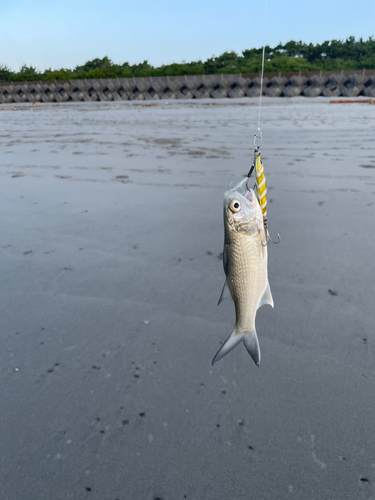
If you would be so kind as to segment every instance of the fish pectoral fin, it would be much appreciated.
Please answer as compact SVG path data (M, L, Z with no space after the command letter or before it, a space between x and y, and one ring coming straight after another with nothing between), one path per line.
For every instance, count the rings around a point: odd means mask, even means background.
M242 334L238 334L234 329L232 333L229 337L221 347L217 353L216 354L212 362L212 366L213 365L218 361L221 359L233 349L240 343L243 337L243 335Z
M232 299L229 288L227 282L228 281L225 281L220 298L219 297L218 305L225 299Z
M261 354L257 334L255 328L251 331L247 332L243 335L243 342L248 352L257 366L259 367L260 362L261 358Z
M224 272L227 277L228 274L228 260L227 256L226 247L224 243L223 252L223 264Z
M269 282L267 282L267 285L264 293L260 300L258 307L258 309L262 306L267 304L271 306L272 308L274 307L274 303L270 288Z

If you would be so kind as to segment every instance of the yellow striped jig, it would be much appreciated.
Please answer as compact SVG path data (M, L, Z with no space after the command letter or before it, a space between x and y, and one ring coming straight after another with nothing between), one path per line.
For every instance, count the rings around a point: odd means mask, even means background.
M255 171L255 184L254 188L256 192L260 207L263 215L263 219L264 227L266 235L266 244L268 245L270 241L274 243L279 243L281 238L278 233L278 242L273 242L269 235L267 215L267 193L266 180L263 165L261 159L260 149L262 142L262 135L259 127L254 137L254 162L249 172L248 177L249 179L253 171ZM257 145L257 139L259 142Z
M263 216L264 221L267 221L267 193L266 182L263 165L261 161L260 154L255 157L254 164L256 189L256 193L258 198L259 203Z

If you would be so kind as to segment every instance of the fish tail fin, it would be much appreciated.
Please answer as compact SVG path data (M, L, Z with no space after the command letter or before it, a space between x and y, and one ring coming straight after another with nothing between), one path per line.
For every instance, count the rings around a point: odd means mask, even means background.
M243 340L243 334L241 333L237 333L235 328L229 337L221 347L217 353L216 354L212 362L212 366L213 365L218 361L221 359L233 349Z
M259 343L256 331L254 326L254 329L248 332L245 332L243 336L243 342L248 352L257 366L259 367L260 362L261 358L261 354L260 350Z

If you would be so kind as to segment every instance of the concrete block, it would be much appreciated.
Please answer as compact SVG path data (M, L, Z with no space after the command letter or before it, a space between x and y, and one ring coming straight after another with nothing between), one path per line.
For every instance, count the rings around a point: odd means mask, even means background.
M286 81L282 87L282 91L281 94L286 97L295 97L301 94L302 92L303 86L306 81L306 78L301 76L294 76L290 78L290 79Z
M107 81L106 89L112 94L117 90L117 86L115 81Z
M91 96L88 91L84 91L83 94L83 101L86 102L92 102L93 100Z
M175 93L177 99L192 99L193 97L193 95L191 91L192 90L189 85L188 83L181 83Z
M35 99L34 94L30 93L32 92L28 92L26 93L27 101L25 102L28 102L32 103L36 102Z
M42 94L38 92L34 89L32 93L34 98L33 102L38 103L42 102L41 95Z
M172 99L176 99L175 93L172 90L169 85L168 83L167 85L163 86L162 89L160 96L161 99L165 100Z
M359 95L361 91L361 89L355 86L353 86L350 88L346 87L345 85L341 85L340 88L340 95L346 97L355 97Z
M199 99L206 98L210 98L209 86L203 81L204 82L200 81L201 82L196 82L195 87L192 91L193 98Z
M83 101L83 97L84 95L83 91L77 88L76 88L72 91L68 92L68 93L70 96L72 101L76 102L80 102Z
M67 102L71 100L71 98L69 94L65 89L65 88L60 91L60 94L62 98L63 102Z
M367 87L366 87L363 92L363 95L367 97L375 97L375 85Z
M38 83L39 82L34 82L33 85L35 92L40 93L43 91L42 84Z
M138 85L133 85L130 89L128 93L130 101L131 100L144 100L144 96ZM143 86L139 86L141 87L142 90L143 88Z
M227 98L228 96L227 92L224 90L215 90L210 93L211 98L218 99Z
M302 94L306 97L316 97L320 95L322 93L326 79L325 77L321 77L316 75L313 75L313 76L306 80L306 81L303 87Z
M19 89L18 94L20 98L20 102L28 102L27 94L22 90L20 90Z
M160 98L160 96L157 90L155 89L158 89L158 86L154 85L152 87L151 85L148 89L144 94L146 100L159 100Z
M216 99L221 98L227 98L228 96L227 90L226 90L228 86L228 82L218 81L216 81L212 86L210 93L211 97L212 98Z
M56 92L57 88L57 86L55 82L51 82L48 84L48 88L52 93Z
M129 96L128 94L122 86L118 91L118 93L121 98L121 100L126 101L124 100L129 100Z
M98 94L99 100L107 102L108 101L113 101L113 94L107 89L109 88L105 88L103 91L99 91Z
M170 77L167 82L167 85L166 85L173 94L178 91L180 87L182 87L183 84L177 79L173 79Z
M305 84L306 80L306 77L302 76L293 76L283 85L287 85L289 83L290 86L295 86L300 87Z
M367 78L364 76L356 74L354 74L349 76L343 81L343 85L348 88L353 88L355 87L360 88L360 87L364 82Z
M302 94L306 97L316 97L322 94L323 87L319 86L311 86L309 87L305 87L302 92Z
M113 97L113 101L122 101L121 96L117 93L119 92L115 91L112 93Z
M66 81L64 82L60 82L59 85L63 89L64 89L65 92L68 92L69 91L71 86L70 81Z
M64 101L61 94L59 93L61 92L56 92L55 95L55 101L59 103L65 102Z
M324 87L322 91L321 95L325 97L335 97L339 96L341 92L339 88L337 87L336 87L331 90L330 88Z
M253 86L246 89L245 94L248 97L259 97L260 95L260 87L258 86Z
M206 99L210 98L210 94L207 90L201 91L197 90L193 90L192 94L193 96L193 98L200 99Z
M229 98L241 98L245 96L245 93L241 88L237 87L233 89L228 91L228 93L227 93Z
M332 75L330 75L326 80L324 84L328 89L336 88L341 84L342 84L346 77L342 75L334 74Z
M241 98L245 96L245 92L246 88L245 87L246 83L245 79L241 78L237 78L231 81L230 81L227 87L227 94L229 98Z
M55 97L54 93L51 92L48 87L47 87L45 91L41 93L41 100L46 103L55 101Z
M193 97L193 96L191 92L185 93L179 92L181 91L176 91L175 93L176 99L183 99L181 100L192 99Z
M42 92L41 94L41 98L42 102L47 103L51 102L50 101L49 97L44 93L46 92Z
M278 97L281 95L282 91L282 87L280 87L276 85L271 85L273 86L265 87L264 90L264 94L268 97Z
M283 86L281 90L281 94L285 97L295 97L301 95L302 91L302 87L300 86L295 86L289 85L291 86Z
M363 85L363 95L370 97L374 97L373 91L375 88L375 74L374 76L368 77L364 80Z

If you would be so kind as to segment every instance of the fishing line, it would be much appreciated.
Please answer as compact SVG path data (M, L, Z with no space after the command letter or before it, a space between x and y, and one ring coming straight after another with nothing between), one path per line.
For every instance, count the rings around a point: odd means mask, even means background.
M263 47L262 54L262 58L261 77L260 87L259 106L258 124L258 128L257 132L260 132L261 130L260 126L261 124L261 104L263 88L264 67L265 51L265 44Z
M262 92L263 93L264 66L265 62L265 49L266 45L264 40L262 51L261 73L260 84L259 106L258 109L258 127L254 135L254 161L247 176L246 185L247 190L250 190L248 186L248 181L255 169L255 184L254 189L256 193L263 216L263 220L266 239L266 245L268 245L270 241L274 243L279 243L280 241L280 235L278 234L278 242L273 242L269 234L267 214L267 193L266 182L263 165L261 161L261 147L262 143L261 120ZM266 27L267 17L267 0L265 2L265 9L264 32Z
M254 135L254 139L253 143L254 149L254 162L250 169L249 173L248 173L247 177L250 178L253 172L255 165L256 157L260 155L260 150L262 143L261 120L261 109L262 99L263 85L264 71L265 49L265 45L264 43L262 50L261 78L260 85L260 90L258 110L258 127ZM266 10L265 12L265 23L266 21ZM248 187L246 182L246 187Z
M261 70L260 93L259 97L258 118L258 127L256 132L254 135L254 154L258 153L259 155L262 141L261 124L261 110L262 100L263 86L264 74L265 52L265 45L266 47L265 38L264 34L263 40L262 57ZM268 2L269 1L265 0L264 17L264 24L263 33L266 34L267 16L267 10ZM257 139L259 140L259 144L257 144Z

